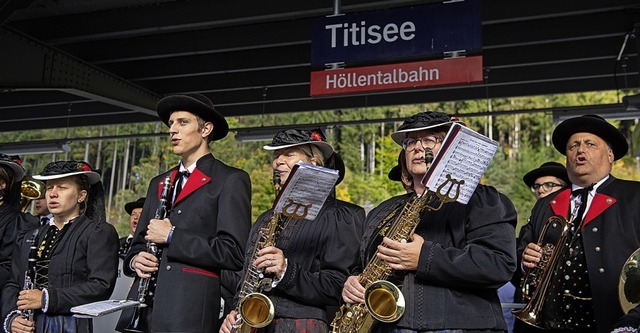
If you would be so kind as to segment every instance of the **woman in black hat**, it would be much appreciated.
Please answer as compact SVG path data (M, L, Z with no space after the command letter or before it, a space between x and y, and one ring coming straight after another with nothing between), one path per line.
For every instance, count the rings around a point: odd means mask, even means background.
M8 332L64 332L92 332L92 320L72 317L70 309L75 306L107 299L112 293L117 275L118 259L117 255L118 243L117 233L114 227L105 221L104 196L99 173L94 170L85 162L69 161L50 162L35 179L46 181L46 194L47 204L54 219L48 224L27 233L20 245L19 256L14 257L12 262L14 275L3 291L2 297L4 320L4 329ZM24 289L23 283L29 260L35 260L35 280L33 289ZM30 311L34 314L33 321L27 320L24 315ZM37 251L30 251L29 246L34 242L38 244Z
M277 236L275 245L264 248L257 252L257 257L253 263L258 268L274 276L273 289L265 292L275 306L275 319L268 325L257 332L328 332L328 315L325 307L339 304L340 288L357 256L360 228L359 215L352 207L336 202L335 198L329 197L318 215L313 221L305 220L289 220ZM320 130L285 130L276 134L270 145L263 146L265 150L273 151L272 167L282 185L286 182L295 164L300 161L320 166L341 168L336 162L332 146L328 143ZM272 210L268 210L261 215L253 226L250 234L248 248L245 258L245 268L253 259L253 249L260 229L266 225L273 215ZM220 331L226 333L230 333L238 315L234 309L226 318Z
M368 263L374 255L385 262L393 270L397 271L393 283L401 282L404 299L405 312L397 321L380 326L380 332L471 331L503 331L507 329L496 290L509 280L515 269L515 244L514 229L516 222L516 211L509 199L490 186L478 185L466 206L458 202L445 203L438 211L426 210L419 212L420 220L411 239L404 242L399 242L387 237L387 232L396 221L404 221L405 217L400 217L409 198L415 195L425 195L426 186L421 181L430 166L429 155L436 156L442 147L442 142L453 120L449 115L439 112L423 112L410 117L392 135L392 139L404 149L404 156L408 172L412 179L414 193L405 194L388 199L372 210L367 216L360 254L360 263ZM354 275L349 277L345 283L342 293L343 300L349 304L363 303L365 290L359 279L368 277ZM355 268L354 273L363 272L364 266Z
M1 241L0 246L0 291L9 279L11 274L11 259L13 249L21 219L21 213L17 208L7 202L6 198L12 195L11 191L14 184L22 179L24 174L24 169L14 159L9 156L4 154L0 154L0 237Z

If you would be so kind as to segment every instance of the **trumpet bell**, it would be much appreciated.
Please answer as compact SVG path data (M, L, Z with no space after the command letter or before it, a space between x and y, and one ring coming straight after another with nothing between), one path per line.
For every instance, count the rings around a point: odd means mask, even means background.
M239 312L245 324L255 328L261 328L266 326L273 320L275 311L274 310L274 306L271 300L265 295L261 293L250 293L242 300L239 306Z
M405 308L405 300L403 295L399 288L394 283L384 280L373 281L365 291L365 304L372 317L381 322L388 323L395 322L404 314Z
M623 266L620 274L618 286L619 302L622 309L625 314L640 304L640 268L639 264L640 260L640 249L636 249L626 261Z
M32 200L44 198L45 192L45 187L44 183L29 176L25 176L21 183L21 201L20 203L21 211L25 212Z

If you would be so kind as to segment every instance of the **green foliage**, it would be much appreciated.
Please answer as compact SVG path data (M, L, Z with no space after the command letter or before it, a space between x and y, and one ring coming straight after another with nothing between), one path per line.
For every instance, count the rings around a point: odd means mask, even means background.
M496 188L512 200L518 212L518 228L525 223L536 198L522 181L523 174L547 161L565 162L563 157L551 145L551 134L555 126L550 112L519 113L515 111L534 109L550 110L551 108L619 102L620 96L614 92L595 92L589 93L468 101L457 101L423 104L293 113L227 118L231 129L252 127L331 123L326 132L329 141L344 159L347 171L346 177L336 190L337 198L370 208L391 197L405 192L401 184L388 179L387 172L396 165L400 147L389 137L402 122L366 123L362 120L379 119L401 119L426 110L439 111L458 115L471 128L498 141L500 147L485 175L483 182ZM159 122L0 133L1 142L17 142L66 138L71 138L71 151L67 153L21 156L28 175L38 173L49 161L74 159L85 160L101 170L107 194L112 193L111 205L108 214L109 221L115 225L122 236L127 234L129 217L124 210L124 204L146 195L148 184L153 177L179 163L179 158L171 152L167 126ZM251 176L252 194L252 215L254 221L260 213L271 207L274 197L272 184L271 153L261 148L267 142L239 142L232 131L225 139L211 143L210 148L215 157L227 164L245 170ZM615 163L612 174L623 179L640 179L640 167L635 157L640 149L640 131L633 121L614 121L631 139L632 154ZM144 134L157 133L158 135L132 139L100 140L97 137ZM494 116L481 115L488 110L495 112ZM501 115L502 111L514 111ZM92 140L75 139L88 137ZM358 124L343 124L362 121Z

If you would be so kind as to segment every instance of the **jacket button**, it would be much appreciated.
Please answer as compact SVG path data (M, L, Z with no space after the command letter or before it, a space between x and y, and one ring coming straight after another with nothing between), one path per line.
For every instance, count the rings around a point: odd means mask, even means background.
M595 228L592 228L592 232L594 232L594 233L598 232L598 228L597 227L593 227Z
M181 214L181 210L178 210L177 213L179 216Z
M605 269L604 271L604 268L599 268L599 270L597 270L601 273L604 273Z
M170 271L171 270L171 266L169 265L167 265L166 268L167 271Z
M599 247L595 247L595 251L598 252L602 249Z

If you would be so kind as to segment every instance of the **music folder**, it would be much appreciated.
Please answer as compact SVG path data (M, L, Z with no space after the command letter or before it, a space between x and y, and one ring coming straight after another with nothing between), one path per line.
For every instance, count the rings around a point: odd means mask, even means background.
M101 316L125 309L131 307L139 306L140 302L139 301L129 300L105 300L96 302L84 304L79 306L72 307L71 310L75 317L84 318L92 318Z
M434 191L442 184L447 181L447 175L459 181L464 179L464 185L460 187L460 191L457 201L463 204L467 204L496 152L498 146L497 142L458 123L454 123L451 127L442 143L441 147L424 177L421 182L429 189Z

